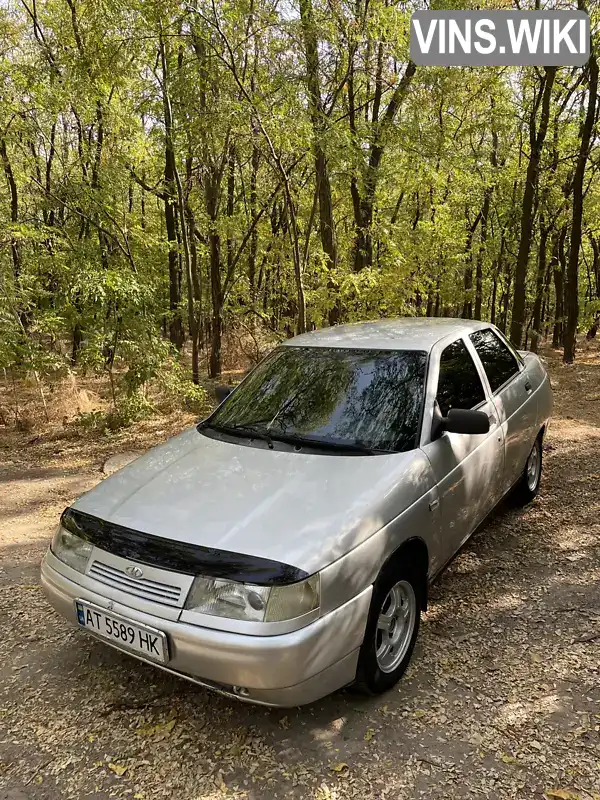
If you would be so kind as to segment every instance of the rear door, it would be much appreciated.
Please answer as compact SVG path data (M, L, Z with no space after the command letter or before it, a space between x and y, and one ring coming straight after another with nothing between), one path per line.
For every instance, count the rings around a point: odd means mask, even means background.
M502 488L505 493L518 478L523 469L537 434L535 427L537 411L534 391L521 357L499 333L490 327L472 333L469 337L483 366L503 431L505 443L505 465Z
M442 550L439 561L440 568L453 555L500 498L504 456L502 431L499 423L495 406L488 394L482 372L474 358L474 352L468 342L462 337L433 349L430 361L431 368L427 400L430 412L425 416L423 450L429 458L438 488L442 530L441 534ZM490 429L487 434L469 435L443 432L440 436L432 435L432 424L435 413L433 408L436 403L443 417L452 408L473 409L485 412L490 420Z

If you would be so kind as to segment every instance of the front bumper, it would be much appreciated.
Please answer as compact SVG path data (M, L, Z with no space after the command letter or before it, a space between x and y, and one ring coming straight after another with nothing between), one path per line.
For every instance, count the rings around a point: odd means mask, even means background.
M277 636L254 636L211 629L154 616L113 600L112 611L130 619L165 632L168 638L171 657L166 666L150 663L166 671L225 694L244 700L272 706L292 707L312 702L352 682L355 677L359 651L363 639L372 591L372 586L337 609L299 630ZM42 563L41 576L42 589L58 613L77 626L74 599L82 599L107 609L110 599L86 586L87 577L81 574L81 583L71 580L53 568L45 557Z

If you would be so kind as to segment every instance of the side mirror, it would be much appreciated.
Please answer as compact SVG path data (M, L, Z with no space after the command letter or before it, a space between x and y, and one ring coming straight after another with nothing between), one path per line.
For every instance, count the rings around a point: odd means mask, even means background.
M488 433L490 425L489 419L486 413L479 411L460 409L450 409L447 416L442 422L443 430L453 433L476 435Z
M226 398L232 391L233 387L228 386L224 385L220 385L215 387L215 394L217 399L219 403L222 403Z

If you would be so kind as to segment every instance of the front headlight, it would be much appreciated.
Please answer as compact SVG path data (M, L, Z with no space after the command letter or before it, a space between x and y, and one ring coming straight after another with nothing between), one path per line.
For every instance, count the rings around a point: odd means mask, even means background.
M60 524L52 541L50 549L56 557L72 568L84 574L93 548L93 545L68 531Z
M231 619L259 622L273 622L294 619L319 608L320 602L320 576L316 574L301 582L284 586L266 587L200 576L196 577L186 600L185 609Z

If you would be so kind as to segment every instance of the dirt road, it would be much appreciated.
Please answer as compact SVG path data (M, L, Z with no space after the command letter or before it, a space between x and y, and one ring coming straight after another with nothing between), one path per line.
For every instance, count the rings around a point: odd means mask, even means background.
M398 688L382 698L366 699L345 691L299 711L266 710L230 702L160 673L85 637L58 618L46 603L38 586L38 565L61 511L76 495L99 480L105 455L131 446L144 447L166 436L178 422L100 442L47 435L2 435L0 445L0 800L67 798L173 798L179 800L231 797L264 798L484 798L600 797L600 355L596 347L580 355L577 367L564 367L549 353L557 408L545 447L543 489L537 501L525 510L500 513L474 538L435 587L412 666Z

